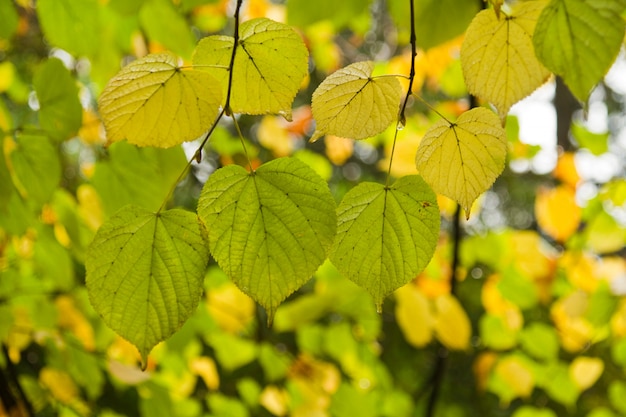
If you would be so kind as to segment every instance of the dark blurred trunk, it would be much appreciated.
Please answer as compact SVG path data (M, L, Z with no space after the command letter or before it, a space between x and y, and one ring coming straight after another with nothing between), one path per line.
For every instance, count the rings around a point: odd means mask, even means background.
M581 108L581 106L577 99L571 93L560 77L556 77L556 87L555 96L553 101L557 117L557 144L561 150L566 152L574 150L574 145L570 139L569 133L573 115L575 111Z

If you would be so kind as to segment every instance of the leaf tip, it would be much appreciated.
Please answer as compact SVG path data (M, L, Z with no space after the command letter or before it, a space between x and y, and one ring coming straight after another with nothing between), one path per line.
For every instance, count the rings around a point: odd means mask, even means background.
M314 143L319 140L323 135L324 137L324 133L317 130L316 129L314 133L312 136L309 140L309 143Z

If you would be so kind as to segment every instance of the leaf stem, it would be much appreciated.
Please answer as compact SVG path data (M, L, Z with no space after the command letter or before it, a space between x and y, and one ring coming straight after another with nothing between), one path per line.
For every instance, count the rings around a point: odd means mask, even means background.
M413 96L420 100L423 103L432 111L436 114L443 119L451 126L453 125L453 122L452 122L440 112L424 99L424 98L417 94L413 94Z
M407 105L412 93L412 89L415 76L415 61L417 53L415 25L414 8L414 0L409 0L410 8L410 22L411 32L410 36L411 54L411 65L408 79L409 81L408 89L402 104L398 117L396 129L394 136L392 148L389 160L389 164L387 173L386 186L388 186L398 134L398 130L402 129L406 124L406 117L405 113Z
M233 121L236 130L240 139L241 144L250 169L250 173L254 171L252 164L247 151L247 147L246 147L244 138L237 120L234 114L230 114Z

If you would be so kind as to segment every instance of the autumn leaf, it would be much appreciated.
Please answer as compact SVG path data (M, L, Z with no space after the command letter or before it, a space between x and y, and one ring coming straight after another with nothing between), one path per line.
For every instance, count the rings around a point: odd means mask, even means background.
M495 114L484 108L475 108L462 114L454 124L443 119L433 125L427 132L421 142L416 156L416 165L421 175L436 192L447 196L457 201L464 209L469 219L471 205L477 197L491 186L503 170L507 151L506 134Z
M374 63L369 60L352 64L332 74L323 81L313 93L312 102L312 108L313 116L316 122L316 131L309 141L314 142L322 136L327 134L352 139L364 139L382 132L397 118L402 90L399 81L393 77L378 78L372 77Z
M133 62L122 69L106 86L99 99L100 113L105 125L108 144L126 139L131 143L140 146L150 146L168 148L197 138L210 127L216 118L222 98L220 84L208 73L178 66L176 57L169 53L149 55Z
M582 211L576 202L575 189L565 185L561 185L551 189L545 188L540 188L535 201L535 212L538 224L544 231L557 241L561 242L565 241L576 232L580 223L582 215Z
M533 34L537 20L546 2L533 0L519 3L513 8L511 14L501 19L491 10L484 10L478 13L468 28L461 50L461 60L466 84L469 92L493 104L503 120L512 105L530 94L547 80L550 74L534 55Z
M435 301L435 314L434 329L437 339L445 346L449 349L460 350L464 350L468 348L472 332L471 324L468 316L456 297L449 294L445 294L438 297Z
M308 52L300 35L290 26L264 18L257 18L242 23L240 27L240 36L233 65L230 104L230 110L235 113L254 114L280 114L290 121L292 112L291 107L295 96L299 89L308 69L307 61ZM228 87L229 67L234 40L231 36L208 36L200 41L193 54L193 63L198 69L209 73L219 81L222 87L224 104Z

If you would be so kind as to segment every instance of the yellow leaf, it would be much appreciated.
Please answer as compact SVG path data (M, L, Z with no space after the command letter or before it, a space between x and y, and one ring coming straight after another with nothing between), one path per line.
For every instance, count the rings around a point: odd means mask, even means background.
M205 384L209 390L216 390L219 388L220 382L219 374L214 359L204 356L202 357L198 357L191 360L189 367L191 371L201 377Z
M497 116L486 108L475 108L463 113L454 124L443 119L433 125L424 136L417 153L416 165L422 176L435 192L445 195L457 201L464 209L468 218L472 204L478 196L489 188L504 169L507 150L506 135Z
M290 121L292 102L308 72L308 51L300 35L290 26L264 18L258 18L243 22L240 26L240 35L232 71L232 82L230 105L232 112L257 115L262 114L280 114ZM202 67L202 70L213 75L221 84L225 101L228 87L229 67L232 54L234 38L227 36L209 36L200 41L194 52L193 59L194 66Z
M428 300L418 288L416 285L410 284L399 288L395 293L396 299L395 313L398 324L407 342L413 346L420 348L429 343L432 339L432 327L434 322Z
M342 165L352 156L354 149L354 140L343 138L332 135L327 135L325 138L325 152L329 160L334 164L338 166Z
M556 166L553 173L554 177L569 186L575 188L581 179L576 167L575 162L575 154L571 152L566 152L559 156Z
M270 385L265 387L260 396L259 403L268 410L275 416L283 416L287 414L289 402L289 395L285 390L273 385Z
M207 307L212 316L223 330L234 334L244 330L254 317L256 307L252 299L238 289L234 284L230 282L208 292Z
M472 330L468 316L456 298L451 295L447 294L439 297L435 300L435 304L436 316L434 326L435 333L439 341L449 349L458 350L464 350L468 348Z
M603 372L604 368L604 362L599 358L594 358L581 356L575 358L570 365L569 368L570 377L572 380L581 391L589 388L599 379Z
M487 387L489 377L496 362L499 356L495 353L490 351L486 351L479 354L474 363L472 367L474 372L478 387L481 390L485 390Z
M521 359L516 356L510 356L501 359L497 364L493 373L498 376L510 387L515 399L515 397L527 397L531 394L535 384L535 380L532 372Z
M96 114L91 110L83 110L82 125L78 133L78 135L83 142L90 145L94 145L101 144L104 138L103 135L102 124L100 120Z
M525 1L517 4L512 10L511 14L501 19L491 10L484 10L477 14L468 28L461 50L461 60L466 84L469 92L492 103L496 107L502 120L513 104L527 96L544 83L551 74L536 58L532 39L533 32L539 16L545 5L545 1Z
M580 223L582 215L582 210L577 204L575 198L575 190L568 186L561 185L551 189L543 188L539 188L535 203L535 212L538 224L545 232L556 240L561 242L565 241L576 232Z
M108 144L126 139L131 143L141 146L152 146L166 148L197 138L208 129L216 117L222 97L220 84L208 73L178 66L176 57L168 53L149 55L133 62L122 69L106 86L99 100L99 109L106 129Z
M275 116L264 116L258 126L257 135L260 144L267 149L271 150L273 155L277 158L291 155L294 151L296 143L294 139L281 123L282 119Z
M382 132L397 118L402 91L399 81L393 77L376 78L372 76L374 63L370 61L364 61L355 63L337 71L326 78L318 87L313 94L312 101L312 113L317 124L316 131L309 141L314 142L324 135L329 134L352 139L364 139Z
M95 340L93 327L76 306L73 299L66 295L61 295L55 299L55 304L58 311L59 320L58 323L60 328L70 330L82 343L86 350L91 351L95 348Z
M48 367L45 367L41 369L39 376L40 383L49 390L53 397L63 404L69 404L79 400L79 392L78 388L72 379L67 373L60 370Z

